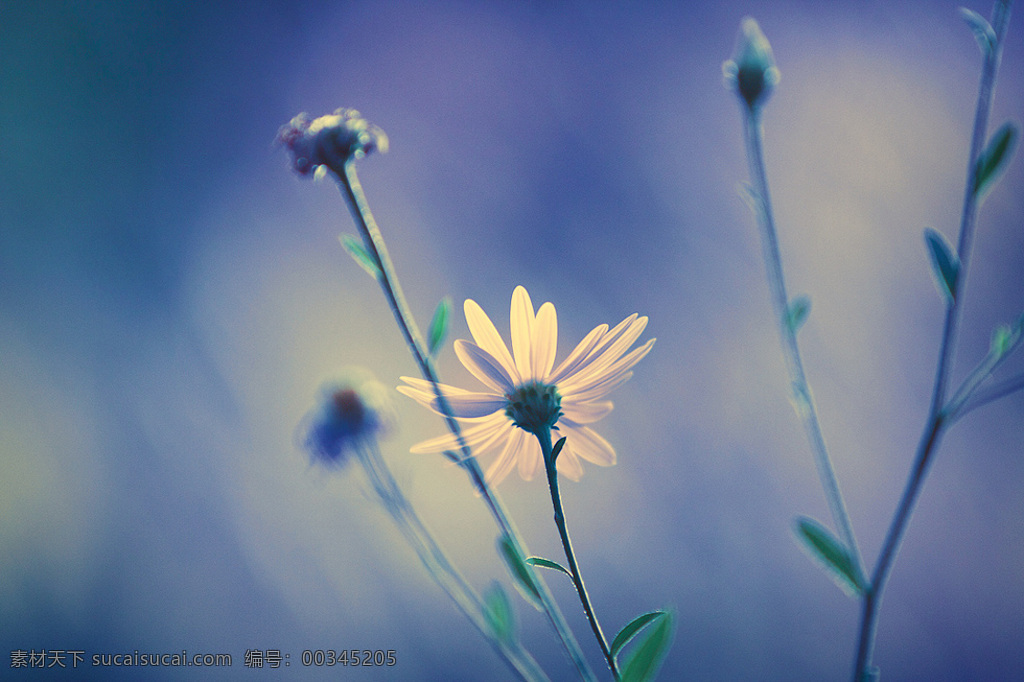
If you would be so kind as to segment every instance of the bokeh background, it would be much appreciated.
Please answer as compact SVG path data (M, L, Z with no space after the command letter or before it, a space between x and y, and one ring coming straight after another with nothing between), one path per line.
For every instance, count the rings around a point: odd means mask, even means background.
M77 679L290 679L302 676L423 680L506 680L509 671L434 585L374 500L359 471L328 472L311 465L295 433L320 384L352 364L369 368L389 386L416 370L374 282L341 250L336 237L355 228L335 187L298 178L272 140L294 114L354 106L389 133L392 151L361 162L361 175L421 325L444 294L457 301L453 337L467 337L460 301L477 299L506 335L509 299L517 283L557 305L563 354L594 325L641 312L658 341L599 428L619 449L619 464L563 486L569 521L599 616L611 632L643 610L674 607L680 620L662 680L842 680L849 676L859 610L797 547L790 528L797 514L829 519L801 426L791 410L755 224L735 188L747 178L738 105L720 77L743 15L756 15L773 45L783 79L765 113L766 151L790 289L814 302L801 342L835 464L866 559L873 566L926 416L943 313L920 235L930 225L955 240L980 63L978 47L952 2L304 2L1 2L0 6L0 637L3 678L50 679L46 671L8 669L12 649L231 653L232 669L77 670ZM1024 669L1024 395L1018 394L959 422L942 444L885 596L876 656L885 680L1012 680ZM461 472L438 458L408 455L409 445L443 431L440 421L395 393L399 422L384 443L386 455L413 500L477 587L509 580L494 551L495 527ZM1024 176L1019 158L982 207L954 379L962 378L987 349L991 329L1024 311ZM544 484L510 477L499 489L533 552L561 559ZM1024 32L1018 15L1012 20L992 122L1023 118ZM353 671L302 668L303 649L395 649L396 668ZM522 639L556 680L573 677L542 616L515 597ZM546 576L595 668L602 664L567 580ZM289 670L245 670L242 655L247 648L288 652ZM448 347L440 359L441 375L454 384L473 384Z

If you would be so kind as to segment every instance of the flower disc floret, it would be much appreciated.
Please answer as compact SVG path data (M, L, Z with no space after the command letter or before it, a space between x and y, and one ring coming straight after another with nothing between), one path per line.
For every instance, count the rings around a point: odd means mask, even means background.
M539 382L531 382L518 387L507 396L508 404L505 410L505 414L516 426L529 433L536 434L544 430L553 428L561 415L561 400L556 387Z

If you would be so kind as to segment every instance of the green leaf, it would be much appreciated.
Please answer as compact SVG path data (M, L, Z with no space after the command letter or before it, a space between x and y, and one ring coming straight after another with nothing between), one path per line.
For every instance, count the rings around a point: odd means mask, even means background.
M551 462L554 463L564 446L567 437L561 437L555 444L552 450L551 457Z
M645 613L635 618L622 628L616 636L613 641L610 648L611 655L616 658L620 650L644 628L655 620L668 615L667 612L660 610Z
M365 248L359 239L351 235L343 234L339 238L343 246L353 259L369 274L376 279L380 279L381 272L376 260Z
M978 157L975 168L974 193L980 198L991 184L998 176L1012 155L1016 143L1017 129L1013 123L1005 123L993 136L985 150Z
M541 595L531 568L527 566L528 560L524 561L520 553L507 536L501 536L498 540L498 546L499 552L508 567L517 587L524 598L540 611L542 608Z
M805 296L800 296L792 301L787 312L786 323L791 333L796 334L805 322L810 311L811 303L809 297Z
M653 680L666 654L671 643L674 627L674 616L670 613L666 613L664 618L660 618L655 626L648 628L639 644L634 648L621 669L621 682L639 682Z
M991 352L996 358L1000 358L1010 350L1014 340L1013 338L1014 334L1012 329L1007 325L1001 325L994 330L991 342Z
M853 563L849 551L829 530L813 519L802 517L797 519L796 533L806 551L828 571L839 587L851 597L861 596L866 590L865 580Z
M965 7L960 7L959 10L965 21L971 29L982 51L983 56L987 57L992 51L996 43L997 39L995 32L988 21L981 15Z
M435 311L429 330L429 336L428 347L430 355L435 355L442 344L447 334L448 326L452 304L450 297L445 296L439 303Z
M931 259L933 273L940 291L946 298L949 305L953 303L956 297L960 263L959 259L945 238L938 232L931 228L926 228L924 235Z
M539 567L560 571L564 573L571 578L571 573L566 568L554 561L539 557L528 557L524 562L532 566Z
M510 643L514 640L515 624L514 611L506 593L499 583L493 582L484 595L484 602L485 608L484 615L494 635L502 642Z

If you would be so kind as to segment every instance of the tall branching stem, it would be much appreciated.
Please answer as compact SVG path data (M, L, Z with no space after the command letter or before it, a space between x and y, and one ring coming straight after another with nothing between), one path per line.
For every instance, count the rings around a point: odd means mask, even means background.
M819 477L835 524L858 573L864 575L861 556L823 436L810 388L807 381L790 311L790 303L787 295L779 246L772 210L763 153L762 133L759 105L744 107L744 119L748 160L753 188L753 200L762 234L762 242L773 306L791 383L792 397L796 410L802 421L811 447Z
M523 680L541 682L550 680L529 653L515 640L507 641L497 637L491 632L484 614L485 606L481 598L447 557L404 494L381 456L376 440L370 439L357 448L358 457L371 484L383 504L434 580L455 603L458 608L487 639L495 650Z
M557 453L553 453L550 429L544 428L535 433L541 448L554 512L554 520L557 527L569 567L570 575L595 637L599 644L615 680L620 680L618 667L592 607L583 579L578 566L566 524L558 486L558 477L555 461Z
M527 556L521 539L498 496L485 481L484 474L462 436L460 427L438 385L438 377L421 335L406 301L382 236L371 211L356 172L354 160L349 158L338 175L339 184L369 253L380 269L379 282L403 336L413 355L423 377L432 385L448 429L458 440L461 453L461 465L467 472L480 494L503 535L522 556ZM585 660L578 644L543 579L538 575L536 581L540 595L542 608L582 679L589 681L596 679Z
M864 596L860 634L853 678L854 682L862 682L875 676L872 659L879 607L887 580L934 453L939 445L946 420L944 409L951 365L956 346L961 305L972 244L979 197L976 184L977 160L985 143L996 78L1012 2L1008 0L1001 0L995 4L992 25L995 40L986 51L980 85L968 162L966 187L958 243L959 269L956 294L947 308L929 416L908 481L885 539L868 590Z

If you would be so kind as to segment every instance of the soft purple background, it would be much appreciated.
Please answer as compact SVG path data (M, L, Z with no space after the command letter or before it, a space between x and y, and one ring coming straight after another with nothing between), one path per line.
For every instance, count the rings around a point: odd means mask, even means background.
M341 250L336 235L355 230L335 188L295 178L272 138L292 115L353 105L388 132L393 151L361 162L362 179L422 325L443 294L457 301L454 337L468 336L459 303L474 297L507 335L509 298L517 283L558 307L562 355L593 326L642 312L658 342L599 429L619 449L620 463L563 486L567 514L598 613L611 633L642 610L672 606L680 622L662 680L844 680L852 662L858 609L796 546L790 529L797 514L829 519L804 436L791 407L754 221L735 190L747 178L738 107L720 80L741 16L755 15L772 42L783 78L765 116L767 158L791 292L811 294L814 307L801 338L822 421L866 560L873 565L926 415L943 312L920 235L930 225L955 239L980 57L954 2L213 3L0 1L0 643L5 678L45 679L46 672L7 670L11 649L84 649L88 653L229 652L232 670L78 670L111 679L289 679L318 672L299 665L303 648L395 648L394 670L318 671L342 679L505 679L509 672L427 577L355 471L335 476L310 466L294 434L320 383L348 365L367 366L389 385L416 371L375 285ZM876 656L885 680L1012 680L1024 669L1024 394L965 418L944 440L886 593ZM439 421L396 393L400 423L384 446L406 489L476 586L507 579L494 551L495 527L458 469L406 450L442 429ZM992 328L1024 310L1023 177L1019 158L983 206L968 286L956 381L984 354ZM534 553L561 559L545 487L511 478L499 489ZM1024 32L1018 15L1012 22L992 122L1021 118L1024 107ZM515 597L523 639L556 680L573 677L542 616ZM595 668L602 664L567 580L547 578ZM241 661L247 647L291 653L290 670L246 671ZM448 348L439 365L449 382L473 385Z

